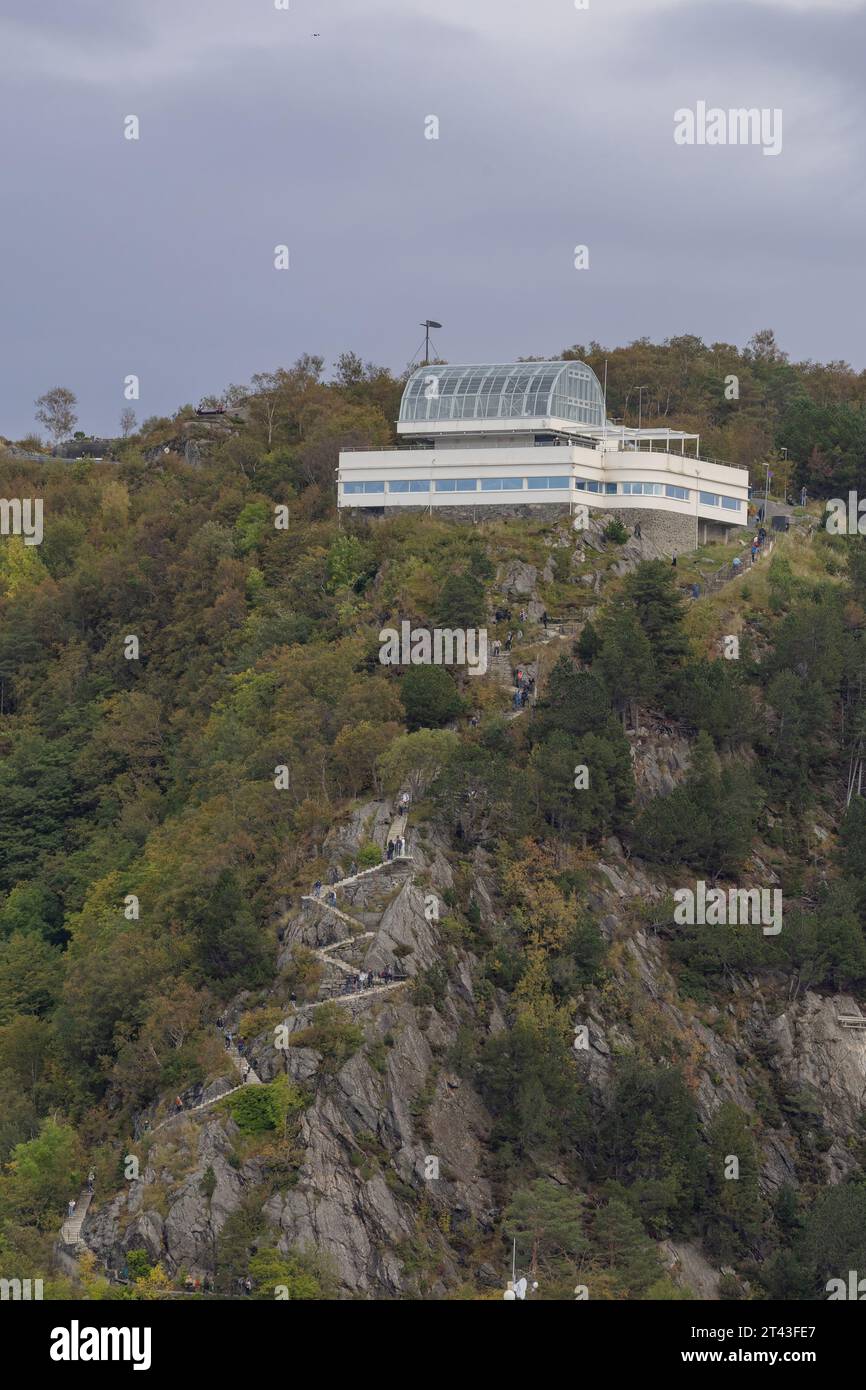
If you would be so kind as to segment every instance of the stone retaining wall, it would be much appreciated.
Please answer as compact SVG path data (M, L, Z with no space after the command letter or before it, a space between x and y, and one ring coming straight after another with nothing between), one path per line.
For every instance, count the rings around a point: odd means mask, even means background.
M632 532L635 523L640 522L642 535L656 544L665 553L670 554L674 551L685 553L708 541L727 541L732 533L746 529L703 518L696 518L691 515L657 509L618 507L590 508L590 518L616 517ZM569 505L564 503L542 504L493 504L440 507L432 509L437 518L472 524L489 519L503 520L516 519L555 521L569 515ZM394 516L408 512L421 513L430 511L426 505L347 509L360 514Z

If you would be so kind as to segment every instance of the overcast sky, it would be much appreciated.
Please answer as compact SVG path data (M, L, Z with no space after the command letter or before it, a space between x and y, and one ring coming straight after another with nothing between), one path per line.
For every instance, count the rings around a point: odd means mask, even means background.
M443 321L435 346L451 361L504 361L596 339L607 345L684 333L741 344L766 325L794 357L866 363L863 329L866 192L864 186L866 3L849 0L595 0L583 11L571 0L290 0L288 12L260 0L0 0L0 49L3 53L0 250L0 433L16 438L33 429L33 397L57 383L76 391L84 430L117 434L126 374L141 377L140 420L313 351L332 361L344 349L400 370L418 348L425 316ZM674 111L698 104L783 110L783 148L776 158L753 146L679 146L674 141ZM278 243L290 247L290 270L273 268ZM140 119L140 140L123 138L128 115ZM573 268L577 244L589 247L589 269ZM425 119L439 120L439 140L425 139Z

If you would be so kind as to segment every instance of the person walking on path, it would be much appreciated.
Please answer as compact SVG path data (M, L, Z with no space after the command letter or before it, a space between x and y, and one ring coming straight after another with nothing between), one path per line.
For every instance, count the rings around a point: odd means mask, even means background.
M88 1174L87 1181L88 1191L92 1194L94 1190L95 1178L95 1171L91 1168Z
M76 1205L76 1201L73 1199L68 1200L68 1218L70 1219L73 1217Z

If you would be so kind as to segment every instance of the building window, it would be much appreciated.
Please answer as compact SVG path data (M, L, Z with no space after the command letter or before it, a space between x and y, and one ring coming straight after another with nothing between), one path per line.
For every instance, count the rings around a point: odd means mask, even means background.
M665 485L665 496L679 500L689 500L690 496L690 490L676 485Z
M379 494L385 492L385 484L382 480L381 482L347 482L343 484L344 494L350 494L373 493Z
M618 483L604 483L604 492L608 495L613 495L617 494L618 488Z
M706 506L719 507L721 499L718 495L700 490L699 496L701 504Z
M623 493L635 495L662 495L663 489L663 485L659 483L643 482L624 482L622 485L623 489Z
M602 490L602 485L598 481L575 478L575 486L577 490L586 491L593 493L600 493Z
M480 485L482 491L507 490L522 490L522 486L523 482L522 478L482 478Z
M730 510L737 511L741 510L741 504L739 500L723 496L721 500L723 508Z
M570 479L567 477L531 477L527 479L527 486L531 489L563 489L568 490L570 486Z
M478 479L444 479L435 481L435 490L438 492L473 492L477 490L478 483Z
M397 480L388 482L388 491L394 493L422 492L427 493L430 489L430 485L428 480L415 479L411 480Z

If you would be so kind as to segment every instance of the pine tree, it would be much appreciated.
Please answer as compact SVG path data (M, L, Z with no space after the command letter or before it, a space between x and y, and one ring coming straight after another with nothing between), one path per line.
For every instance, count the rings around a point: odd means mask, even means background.
M618 603L609 614L605 626L601 647L596 664L605 682L615 708L625 716L629 710L634 725L636 708L639 704L652 698L658 682L651 643L642 628L633 608L624 603Z

